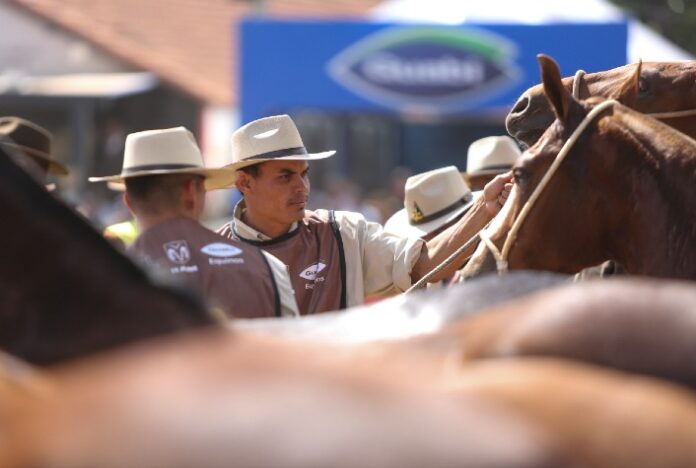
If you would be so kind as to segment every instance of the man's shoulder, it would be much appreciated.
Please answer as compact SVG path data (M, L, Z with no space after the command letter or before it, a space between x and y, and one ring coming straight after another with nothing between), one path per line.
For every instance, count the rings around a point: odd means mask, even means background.
M239 248L242 242L223 236L220 232L212 231L197 221L189 219L179 219L173 221L162 223L149 229L141 234L135 242L140 245L159 242L164 243L178 241L185 241L192 247L205 247L212 244L229 244Z
M331 218L331 210L321 209L314 210L305 210L305 215L303 219L306 224L319 223L328 223Z
M213 232L227 239L236 241L237 239L234 232L233 225L232 227L233 219L224 224Z
M321 222L328 223L334 220L339 223L343 221L355 222L360 220L364 221L365 219L361 213L355 212L335 210L319 209L315 210L305 210L305 220L312 220L316 222Z

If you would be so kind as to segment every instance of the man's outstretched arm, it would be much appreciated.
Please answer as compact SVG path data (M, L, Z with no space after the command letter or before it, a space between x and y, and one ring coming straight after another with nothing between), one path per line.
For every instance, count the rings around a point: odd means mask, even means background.
M416 282L439 265L462 245L479 232L500 210L509 195L512 185L512 172L507 172L496 177L487 184L483 192L483 196L478 199L467 213L456 223L426 243L423 247L419 258L416 262L411 272L412 281ZM470 248L461 254L457 260L453 262L431 279L433 283L448 277L461 267L464 260L477 248L475 243Z

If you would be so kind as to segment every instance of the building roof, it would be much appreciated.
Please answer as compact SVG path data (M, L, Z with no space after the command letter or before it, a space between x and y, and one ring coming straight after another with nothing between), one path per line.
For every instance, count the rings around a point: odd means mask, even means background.
M216 105L235 105L237 100L237 75L234 71L237 58L237 23L244 15L255 12L259 5L263 5L263 12L274 15L301 17L336 17L341 16L362 17L381 0L128 0L10 0L15 4L82 37L135 67L154 72L162 79L204 102Z

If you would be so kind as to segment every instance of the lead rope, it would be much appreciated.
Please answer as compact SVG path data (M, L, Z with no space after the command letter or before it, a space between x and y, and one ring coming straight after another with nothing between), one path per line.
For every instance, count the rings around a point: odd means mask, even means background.
M696 115L696 109L689 109L685 110L664 112L647 113L643 114L656 119L662 119L683 117L687 116Z
M404 292L404 294L408 294L416 290L424 288L431 278L455 261L459 256L478 240L481 232L486 229L487 226L470 238L466 243L461 246L441 263Z
M570 151L571 145L580 137L578 130L582 131L596 115L598 109L603 109L612 104L620 104L615 100L609 100L600 104L590 112L576 130L566 142L551 166L535 191L525 205L522 211L516 220L501 252L485 232L488 225L476 234L439 265L409 288L404 294L410 293L415 290L424 288L430 279L449 265L478 239L484 243L496 260L496 267L499 274L507 273L508 267L507 258L511 244L510 237L514 230L514 239L521 224L520 219L524 219L531 208L527 209L538 197L537 193L541 192L560 163L565 158L565 154ZM675 118L696 115L696 109L688 109L686 110L649 113L643 114L658 119ZM581 81L586 73L584 70L577 70L575 74L572 89L573 98L579 99Z
M536 188L521 210L508 234L503 246L502 251L499 251L485 231L480 232L479 235L496 260L496 266L499 274L505 273L508 269L508 263L507 259L512 245L515 241L520 228L537 200L563 161L585 129L594 119L598 115L610 106L620 104L615 100L609 100L603 102L589 112L564 144L560 151Z

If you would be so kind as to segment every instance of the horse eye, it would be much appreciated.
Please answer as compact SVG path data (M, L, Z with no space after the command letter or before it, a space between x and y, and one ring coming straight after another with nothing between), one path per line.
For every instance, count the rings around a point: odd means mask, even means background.
M650 90L648 89L650 88L648 80L642 77L638 79L640 80L638 85L640 94L641 93L645 93Z
M516 185L522 186L526 180L527 179L527 175L524 170L520 169L521 168L518 168L514 169L513 174L514 180Z

